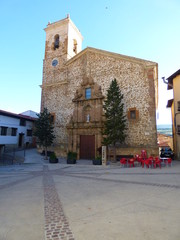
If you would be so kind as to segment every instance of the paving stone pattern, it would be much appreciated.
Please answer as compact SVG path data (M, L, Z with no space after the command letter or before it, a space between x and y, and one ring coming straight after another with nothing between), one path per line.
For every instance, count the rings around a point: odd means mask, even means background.
M144 182L136 181L120 180L112 179L100 178L88 176L80 176L79 174L79 176L71 174L67 174L64 176L70 176L76 178L90 179L92 180L108 182L112 182L128 184L141 185L152 186L165 188L180 189L180 186L178 185L170 184L156 183Z
M44 202L45 222L45 240L75 240L66 217L63 211L62 205L59 198L58 194L56 190L54 181L52 176L49 171L48 166L44 166L43 182L44 190Z

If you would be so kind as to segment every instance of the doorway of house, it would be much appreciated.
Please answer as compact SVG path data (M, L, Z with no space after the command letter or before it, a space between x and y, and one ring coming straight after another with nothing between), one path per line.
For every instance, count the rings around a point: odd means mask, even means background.
M23 147L23 142L24 138L23 140L24 134L25 133L19 133L19 140L18 147Z
M80 159L94 159L95 157L95 135L81 135L80 138Z

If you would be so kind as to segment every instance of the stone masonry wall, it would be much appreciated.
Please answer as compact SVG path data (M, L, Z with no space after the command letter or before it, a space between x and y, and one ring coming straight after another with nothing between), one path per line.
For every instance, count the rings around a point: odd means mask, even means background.
M157 141L155 109L154 68L156 68L154 63L146 61L139 61L132 58L122 58L112 54L106 54L96 51L88 50L77 58L72 59L65 64L61 63L58 67L53 68L48 59L44 63L44 78L48 79L42 86L42 106L47 107L50 112L55 114L55 128L56 140L55 144L61 155L65 154L68 142L68 138L66 126L68 123L73 112L74 104L72 100L78 87L80 86L83 76L91 76L95 82L101 86L103 95L106 96L106 92L110 85L111 81L115 78L119 84L121 91L124 96L124 109L126 116L129 109L132 108L136 108L139 112L139 119L135 120L129 120L127 117L127 132L126 145L130 150L135 149L150 148L156 155Z
M126 142L127 144L132 146L143 145L155 145L157 141L156 135L155 120L155 101L153 85L154 83L153 79L148 78L148 69L146 65L128 61L122 60L116 58L104 56L96 53L89 53L89 68L91 68L91 76L97 83L101 85L102 89L103 95L106 95L106 92L109 87L111 81L115 78L119 84L121 91L124 96L124 109L127 114L128 109L135 107L139 110L139 120L137 121L131 120L127 122L128 126Z

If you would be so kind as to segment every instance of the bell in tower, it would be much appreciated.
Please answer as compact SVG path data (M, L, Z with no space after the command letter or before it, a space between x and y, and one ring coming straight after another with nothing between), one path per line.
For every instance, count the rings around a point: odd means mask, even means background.
M58 48L59 48L59 35L56 35L55 37L54 46L54 50Z

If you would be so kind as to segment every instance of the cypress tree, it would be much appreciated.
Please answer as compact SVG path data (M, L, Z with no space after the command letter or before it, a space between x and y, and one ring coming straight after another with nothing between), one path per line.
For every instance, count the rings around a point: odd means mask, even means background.
M122 143L125 141L126 133L125 135L126 125L126 119L123 111L124 105L122 101L123 97L120 90L119 86L115 78L111 83L109 88L107 91L107 97L105 101L104 102L103 108L105 112L105 118L103 134L104 136L103 142L106 146L111 145L113 145L114 149L114 161L116 161L116 144L118 143Z

